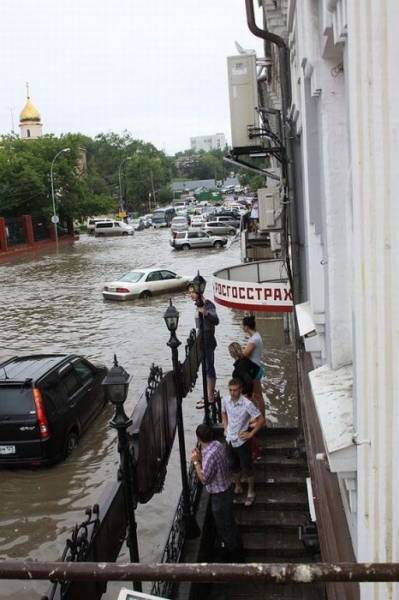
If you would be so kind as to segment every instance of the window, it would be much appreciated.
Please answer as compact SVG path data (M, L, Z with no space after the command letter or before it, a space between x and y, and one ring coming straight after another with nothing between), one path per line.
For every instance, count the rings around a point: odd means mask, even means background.
M91 368L84 362L81 360L77 360L77 361L73 363L74 370L78 373L79 378L82 382L86 382L93 377L93 373Z
M141 272L137 272L134 271L127 273L120 277L118 281L125 281L131 283L135 283L139 281L143 276L144 274Z
M163 271L161 271L162 278L165 280L166 279L174 279L176 278L176 274L172 272L165 270Z
M158 281L162 279L161 272L157 271L151 273L147 276L146 281Z
M120 227L120 224L118 223L114 223L115 228L116 227Z
M27 137L30 138L31 137L31 133L29 129L27 129Z
M189 232L188 234L188 238L191 239L192 239L196 238L201 237L201 233L199 232Z
M112 222L108 222L100 223L97 222L95 226L96 229L111 228L113 227L113 223Z
M61 382L64 387L68 397L72 397L78 390L81 386L81 384L76 373L71 367L66 373L61 376Z

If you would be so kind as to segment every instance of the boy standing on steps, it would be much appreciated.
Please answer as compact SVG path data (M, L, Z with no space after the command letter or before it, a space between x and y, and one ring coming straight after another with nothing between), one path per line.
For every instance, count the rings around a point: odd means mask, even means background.
M248 482L248 488L245 506L251 506L255 500L255 494L253 464L249 440L264 426L265 420L256 406L242 394L242 386L240 380L232 378L229 383L229 395L225 396L222 401L222 418L225 436L228 444L228 452L235 485L234 494L241 494L243 491L241 483L241 476L246 477Z

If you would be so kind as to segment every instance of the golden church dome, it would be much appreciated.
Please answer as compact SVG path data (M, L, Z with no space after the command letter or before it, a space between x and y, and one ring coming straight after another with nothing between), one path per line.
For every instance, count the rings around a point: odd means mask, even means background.
M33 104L28 95L26 103L21 113L20 114L20 122L24 122L28 121L39 122L41 121L41 116L39 112Z

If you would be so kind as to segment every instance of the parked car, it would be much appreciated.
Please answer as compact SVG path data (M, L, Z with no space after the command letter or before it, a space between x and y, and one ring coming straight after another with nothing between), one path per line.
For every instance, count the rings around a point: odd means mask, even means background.
M235 235L237 230L229 224L218 221L209 221L202 225L203 230L210 234L219 235Z
M236 217L224 215L216 214L212 215L214 216L208 216L207 218L207 222L219 222L225 225L227 225L231 227L238 228L240 225L240 216Z
M127 224L122 221L100 221L95 224L94 234L96 237L115 236L125 236L134 234L134 230L132 226Z
M189 228L189 222L186 216L177 216L172 219L171 224L171 231L174 232L179 231L183 231Z
M148 228L152 226L152 214L147 214L143 216L144 223L146 228Z
M143 218L139 218L135 219L131 219L128 224L132 226L135 232L136 231L141 231L145 229L145 222Z
M136 298L148 298L155 294L168 293L175 290L185 289L192 279L189 277L181 276L167 269L138 269L126 273L114 281L105 283L103 289L103 295L104 299L117 300L128 300Z
M77 445L82 434L102 409L106 401L101 383L107 372L106 366L97 365L80 356L71 355L42 354L14 357L0 364L0 466L40 466L56 462L68 456Z
M204 216L200 215L192 215L190 218L190 222L191 228L203 228L206 221L205 220Z
M104 218L88 218L87 221L87 231L89 234L93 234L95 229L95 226L97 222L110 222L114 221L112 219Z
M192 229L182 232L176 232L170 240L170 244L173 248L187 250L185 249L208 247L220 248L226 245L228 240L224 237L210 235L205 230L193 230Z

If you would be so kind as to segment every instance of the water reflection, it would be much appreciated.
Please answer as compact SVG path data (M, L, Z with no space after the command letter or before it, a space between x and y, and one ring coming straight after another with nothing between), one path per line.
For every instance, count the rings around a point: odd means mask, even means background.
M72 247L61 249L58 255L51 252L0 265L0 360L16 354L47 352L78 353L110 365L115 351L120 362L133 376L126 408L129 414L145 388L150 365L153 361L168 371L170 367L170 354L166 346L168 335L163 319L168 297L119 303L103 301L101 293L102 283L136 267L163 267L193 277L199 267L205 278L221 267L240 262L237 243L224 250L173 251L168 244L169 231L163 230L147 230L135 234L134 238L98 239L85 236ZM84 518L84 509L98 500L106 482L115 480L118 462L115 435L108 425L112 410L108 407L83 437L79 446L68 460L46 470L1 471L0 558L54 559L59 556L72 526ZM277 424L277 409L283 409L285 425L295 422L295 398L294 357L291 348L286 346L282 319L258 318L258 327L265 340L266 389L270 417ZM158 559L168 531L179 491L178 456L174 448L164 492L138 510L140 553L143 560ZM220 388L224 388L233 371L227 347L232 340L245 341L240 326L242 314L219 306L220 325L217 330L218 348L215 356ZM180 313L179 336L183 343L194 323L192 301L182 293L174 294L173 301ZM193 442L195 428L202 416L194 407L201 394L198 382L196 388L183 407L188 449ZM31 598L34 591L46 589L46 584L2 582L0 598Z

